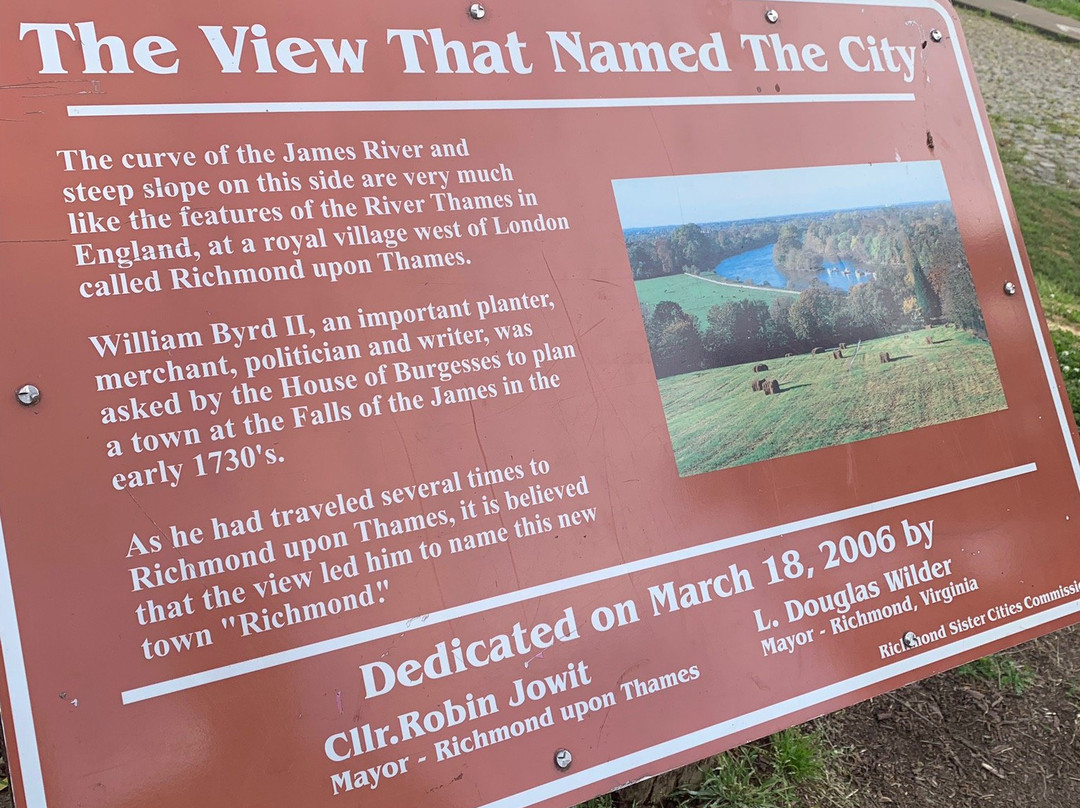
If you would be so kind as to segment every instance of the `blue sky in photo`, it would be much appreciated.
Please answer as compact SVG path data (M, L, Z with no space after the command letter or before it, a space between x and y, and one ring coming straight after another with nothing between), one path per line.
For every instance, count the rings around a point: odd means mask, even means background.
M939 161L919 161L853 165L624 179L612 181L623 229L697 223L722 222L849 209L946 201L950 199Z

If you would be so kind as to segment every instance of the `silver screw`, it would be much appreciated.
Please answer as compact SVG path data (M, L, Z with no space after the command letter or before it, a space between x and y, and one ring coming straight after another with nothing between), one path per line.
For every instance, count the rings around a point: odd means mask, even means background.
M774 9L768 9L765 13L765 20L771 24L774 24L778 22L779 18L779 13Z
M31 384L26 384L19 388L15 394L20 403L26 406L31 406L38 403L41 397L40 390L35 386Z
M569 750L563 749L556 750L554 757L554 762L557 768L561 771L565 771L569 769L573 760L572 755Z
M917 635L913 632L909 631L902 637L903 644L908 648L913 648L917 646L918 642Z
M942 32L938 29L932 29L930 32L930 38L935 42L941 42L943 38Z
M1003 290L1006 295L1011 296L1016 294L1017 288L1013 282L1009 281L1004 284Z
M470 17L477 20L485 18L486 12L484 6L480 3L472 3L468 9Z

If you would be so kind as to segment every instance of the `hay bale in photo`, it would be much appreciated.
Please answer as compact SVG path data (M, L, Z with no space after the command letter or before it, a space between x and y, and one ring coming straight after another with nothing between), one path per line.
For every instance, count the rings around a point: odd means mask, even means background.
M846 349L848 347L846 343L841 342L838 347L841 351Z
M833 358L836 359L844 359L843 354L841 350L834 350L832 353Z
M752 370L753 373L763 372L768 370L768 366L763 363L754 366Z
M934 343L932 336L926 336L925 341L927 345L933 345Z
M772 379L768 384L766 388L766 394L779 394L780 390L780 385L777 379Z
M883 352L879 354L879 362L885 364L891 362L890 357L888 352Z
M791 357L792 355L790 352L785 354L785 358Z
M816 347L811 350L811 355L816 355L820 353L825 349L821 347Z
M765 379L757 379L752 382L752 390L755 392L762 390L764 385Z

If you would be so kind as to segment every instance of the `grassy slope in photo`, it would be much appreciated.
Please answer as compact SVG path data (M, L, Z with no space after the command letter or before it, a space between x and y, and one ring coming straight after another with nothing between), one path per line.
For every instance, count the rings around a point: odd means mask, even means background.
M893 433L981 414L1006 407L990 345L958 329L937 327L864 342L856 355L851 345L838 360L829 352L769 360L767 373L752 373L753 363L691 373L660 380L659 386L681 476ZM753 378L778 378L781 394L769 396L750 390ZM893 360L883 365L878 356L886 351Z

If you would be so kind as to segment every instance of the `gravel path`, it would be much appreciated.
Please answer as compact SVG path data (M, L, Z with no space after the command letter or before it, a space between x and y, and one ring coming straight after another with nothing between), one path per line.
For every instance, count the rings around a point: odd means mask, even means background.
M1080 46L1057 41L1013 25L971 12L960 11L961 22L999 149L1018 155L1026 173L1037 181L1080 189Z

